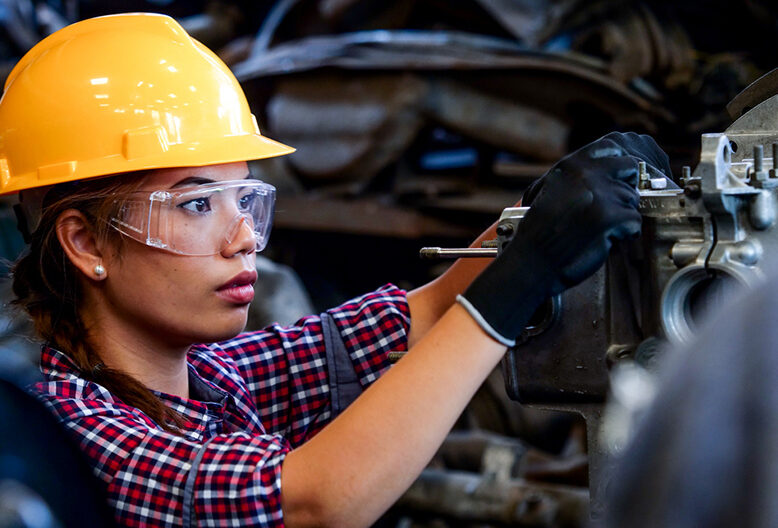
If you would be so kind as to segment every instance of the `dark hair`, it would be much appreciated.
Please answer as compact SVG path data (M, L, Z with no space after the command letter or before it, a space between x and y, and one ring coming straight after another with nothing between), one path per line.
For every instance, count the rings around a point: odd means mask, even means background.
M137 189L144 173L133 173L116 177L100 178L54 186L46 195L39 224L31 235L29 247L13 267L13 291L16 298L12 303L24 309L31 318L36 332L47 344L67 355L77 366L83 378L103 386L123 402L140 410L169 432L179 433L184 418L167 406L143 384L125 372L107 367L102 361L99 353L90 342L90 328L86 327L80 315L81 304L83 299L78 271L72 264L60 244L56 232L57 219L66 209L76 209L84 214L98 239L121 248L122 236L109 226L108 220L121 204L115 198Z

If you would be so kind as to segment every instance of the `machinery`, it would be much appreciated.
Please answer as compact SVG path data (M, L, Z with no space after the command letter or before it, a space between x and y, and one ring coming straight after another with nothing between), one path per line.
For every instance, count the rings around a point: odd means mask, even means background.
M644 219L641 238L614 247L605 265L594 276L542 305L521 337L522 343L509 351L503 361L506 389L513 400L546 408L578 412L587 419L590 466L590 513L595 519L602 514L607 483L607 446L601 443L601 419L613 367L627 359L650 370L673 345L690 341L707 311L723 303L736 289L757 287L778 260L778 99L775 71L754 83L729 105L730 111L746 110L722 133L703 134L700 161L693 171L684 166L680 189L662 188L664 181L653 180L641 166L639 209ZM495 256L510 239L527 208L505 208L498 223L498 238L481 249L456 249L424 248L421 255L431 257Z

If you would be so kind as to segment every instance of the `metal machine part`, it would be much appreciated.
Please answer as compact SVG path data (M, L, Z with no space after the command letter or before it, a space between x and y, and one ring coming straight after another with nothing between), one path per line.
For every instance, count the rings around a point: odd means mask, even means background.
M693 171L684 169L682 189L658 189L648 180L641 185L639 208L644 221L640 239L616 244L604 266L590 278L541 307L523 336L522 343L507 352L503 364L507 390L512 399L546 408L579 412L588 420L592 514L596 517L603 510L602 494L607 481L603 466L607 446L600 445L598 432L603 403L608 393L611 367L627 359L650 369L660 358L666 343L688 343L707 311L728 298L734 288L758 286L778 257L778 95L774 95L743 114L723 133L703 134L700 162ZM490 244L501 248L510 240L526 208L505 208L498 223L498 238ZM467 256L484 250L455 250L451 256ZM444 256L447 251L425 249L423 254Z

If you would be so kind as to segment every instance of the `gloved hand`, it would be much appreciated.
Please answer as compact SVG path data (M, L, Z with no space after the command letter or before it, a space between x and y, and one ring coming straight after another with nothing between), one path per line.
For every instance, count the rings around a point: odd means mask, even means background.
M612 132L599 139L613 141L627 153L638 161L646 161L647 169L652 178L663 176L668 179L668 188L678 188L672 178L672 172L668 155L660 148L652 137L647 135L640 135L633 132L622 133L618 132ZM546 175L532 182L525 192L522 199L522 205L530 206L544 185Z
M502 343L513 346L535 310L545 299L579 283L597 270L605 261L613 241L640 234L641 217L637 209L639 198L637 190L638 164L634 156L618 142L606 136L563 158L543 177L544 183L526 216L520 222L513 238L500 254L457 299L486 332Z

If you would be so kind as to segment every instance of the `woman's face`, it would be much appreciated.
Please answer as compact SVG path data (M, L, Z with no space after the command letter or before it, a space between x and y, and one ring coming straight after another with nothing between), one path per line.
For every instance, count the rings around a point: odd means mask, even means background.
M187 346L193 343L218 341L237 335L245 326L249 304L253 298L253 285L257 278L255 262L256 243L252 229L245 225L236 232L231 242L225 242L221 250L215 254L204 256L179 255L148 246L126 237L119 250L108 253L103 261L107 271L103 289L111 316L126 330L146 334L171 346ZM154 170L145 177L139 191L177 190L205 183L244 179L250 176L245 162L202 167L163 169ZM183 213L199 212L204 204L198 201L183 206ZM217 218L211 222L223 222L228 220Z

